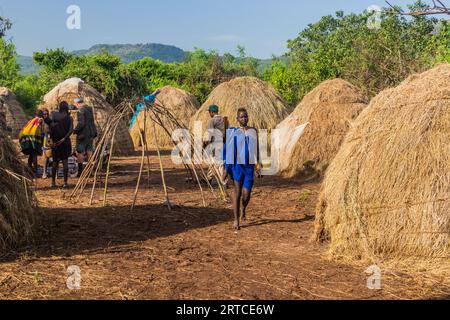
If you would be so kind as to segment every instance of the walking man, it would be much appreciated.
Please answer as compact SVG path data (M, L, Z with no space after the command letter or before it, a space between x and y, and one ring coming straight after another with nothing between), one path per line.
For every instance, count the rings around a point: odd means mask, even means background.
M85 104L83 98L79 97L79 98L74 99L74 103L78 110L77 117L77 124L73 133L77 135L76 142L76 150L78 162L78 177L80 177L82 173L83 169L83 165L86 155L89 160L93 153L94 149L94 140L97 136L97 129L95 124L94 115L92 107Z
M239 128L230 128L227 132L226 142L224 154L225 168L224 179L228 176L234 183L234 197L233 206L235 222L234 227L236 231L240 230L240 221L246 221L246 211L250 202L255 176L260 176L262 167L260 161L258 134L256 129L248 126L249 120L248 111L244 108L239 108L237 115L237 121L239 124Z

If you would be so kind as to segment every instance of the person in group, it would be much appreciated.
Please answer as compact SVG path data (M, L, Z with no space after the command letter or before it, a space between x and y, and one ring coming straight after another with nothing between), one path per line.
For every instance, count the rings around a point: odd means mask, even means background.
M239 124L239 128L231 128L227 130L226 142L224 150L224 164L225 170L223 178L224 180L228 177L234 182L234 191L233 208L235 221L234 228L236 231L240 230L240 220L246 221L246 211L250 201L255 177L260 176L262 166L260 162L260 157L257 128L248 127L249 119L248 111L244 108L240 108L237 113L237 121Z
M226 126L225 119L219 115L219 107L216 105L210 105L207 110L209 113L211 119L208 122L207 129L204 140L203 144L203 148L206 149L210 146L217 142L223 143L225 140L226 130ZM211 155L215 162L210 165L207 175L207 178L210 183L212 182L216 172L220 176L218 177L222 178L224 173L224 168L222 163L215 161L216 155L211 153ZM224 180L220 182L224 185Z
M50 160L51 156L52 158L51 151L50 126L46 123L46 119L48 119L50 115L49 110L44 108L43 110L42 108L44 122L43 125L43 145L42 149L43 161L43 171L42 178L46 180L48 176L47 171L48 173L48 167Z
M94 150L94 140L97 136L97 129L95 123L93 108L85 104L83 98L79 97L79 98L74 99L74 104L78 110L77 117L77 124L73 132L77 135L76 144L76 150L78 162L78 177L82 177L81 176L83 169L83 165L86 155L89 160L92 155Z
M21 131L19 135L19 140L21 148L23 154L28 156L28 165L34 175L37 175L38 167L38 156L42 155L43 135L43 114L42 110L36 110L35 117L28 122Z
M45 119L46 124L48 124L50 131L50 137L53 143L52 146L52 156L53 160L52 165L52 187L56 188L56 177L58 173L59 162L63 162L63 171L64 183L63 188L68 188L68 176L69 170L68 163L68 159L71 155L72 151L72 147L70 137L73 132L73 121L69 113L69 104L65 101L59 102L58 111L53 111L49 118Z

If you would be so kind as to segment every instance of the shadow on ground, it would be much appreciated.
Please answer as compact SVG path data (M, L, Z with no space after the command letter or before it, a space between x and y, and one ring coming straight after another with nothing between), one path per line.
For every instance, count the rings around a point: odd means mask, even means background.
M34 244L19 249L0 258L0 262L14 261L22 254L38 257L65 256L69 257L75 255L93 253L135 242L142 242L148 240L167 237L195 229L204 228L232 220L232 211L225 209L209 208L179 207L170 211L163 205L137 206L134 211L130 212L130 206L112 206L103 208L77 208L59 209L47 208L43 209L39 221Z

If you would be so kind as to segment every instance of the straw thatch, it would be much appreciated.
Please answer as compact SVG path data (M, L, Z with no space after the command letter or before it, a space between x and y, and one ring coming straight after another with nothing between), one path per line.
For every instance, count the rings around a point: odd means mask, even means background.
M0 106L0 253L7 248L17 245L30 238L34 219L33 212L36 202L28 180L23 176L28 174L27 168L18 160L18 153L15 147L4 131L6 116L6 111L4 107Z
M220 107L220 116L227 117L231 126L237 126L236 118L238 109L242 107L246 108L249 113L250 126L253 126L259 129L272 129L289 114L289 108L280 95L269 85L263 81L252 77L240 77L220 85L212 91L208 98L192 119L190 126L193 129L195 121L201 121L203 126L204 131L210 118L207 110L210 105L215 104Z
M113 108L104 98L100 93L80 79L76 78L71 78L57 85L57 86L44 96L44 104L40 107L45 107L51 111L55 109L59 102L66 101L70 104L73 104L74 98L82 96L86 104L92 107L94 111L94 115L98 131L100 135L103 128L108 119L114 112ZM132 153L134 150L133 143L124 121L122 122L117 129L115 143L116 154L125 155ZM76 112L72 112L72 116L74 121L74 127L76 124ZM71 139L75 139L74 135Z
M6 88L0 86L0 104L2 108L4 108L6 120L6 126L12 129L11 135L13 138L17 138L20 132L23 127L28 121L23 109L13 92Z
M341 79L336 79L323 82L308 94L304 98L289 117L277 126L280 135L279 152L279 169L281 174L286 177L292 177L297 175L310 176L322 176L337 152L352 122L367 105L367 100L356 87ZM294 137L297 126L306 125L301 135Z
M411 76L396 88L385 90L375 97L354 123L337 155L327 171L317 211L316 238L320 240L331 240L331 254L353 259L364 259L402 261L411 259L449 268L450 256L450 64L444 64L422 74Z
M160 89L161 93L157 95L156 103L164 107L185 127L188 128L190 119L197 111L200 106L195 96L183 90L169 86ZM140 130L143 134L145 129L145 137L148 147L155 147L155 144L153 134L153 114L149 111L141 111L138 116L131 129L130 133L136 148L141 147ZM165 130L160 125L156 125L155 130L159 147L164 148L173 148L173 142ZM166 128L169 132L172 130L168 117L161 116L161 120Z

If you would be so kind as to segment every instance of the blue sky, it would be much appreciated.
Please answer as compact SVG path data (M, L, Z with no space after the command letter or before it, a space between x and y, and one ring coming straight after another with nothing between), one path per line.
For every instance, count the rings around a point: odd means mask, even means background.
M151 42L175 45L188 51L195 47L235 53L235 49L238 44L245 46L249 54L259 58L268 58L273 54L278 55L285 52L287 40L295 37L307 25L316 21L323 15L331 14L340 9L346 12L361 12L372 5L385 6L384 0L231 0L224 1L214 0L95 0L41 0L37 1L25 0L0 0L0 15L10 18L14 25L8 35L16 45L19 54L30 55L35 51L43 51L47 48L56 48L61 47L67 50L86 49L95 44L102 43L146 43ZM69 16L66 12L67 7L74 4L81 8L81 30L68 30L65 22ZM394 4L403 5L414 2L412 0L390 0Z

